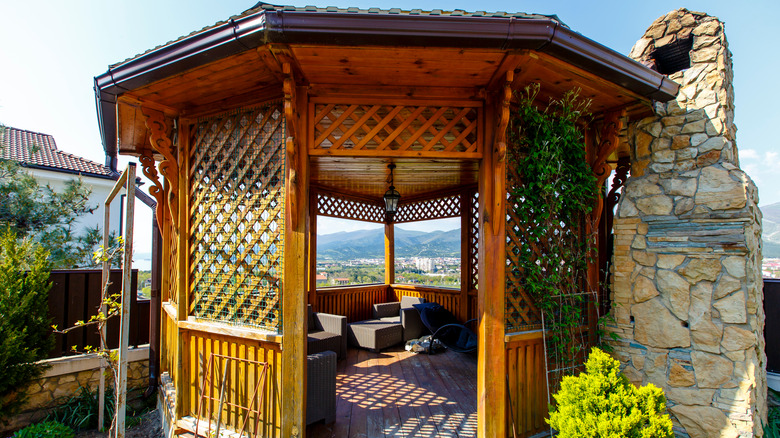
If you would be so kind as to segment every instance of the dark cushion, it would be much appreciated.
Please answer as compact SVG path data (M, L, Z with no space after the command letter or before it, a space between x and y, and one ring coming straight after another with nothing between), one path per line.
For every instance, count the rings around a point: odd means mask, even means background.
M400 307L403 308L409 308L414 306L414 305L423 303L426 301L422 298L418 297L406 296L402 296L400 302Z
M322 331L316 332L309 332L307 336L307 354L313 354L328 351L340 351L341 341L341 337L340 335Z
M424 303L414 305L414 308L418 310L423 323L433 334L441 327L448 324L459 324L453 314L437 303Z
M379 320L384 322L399 323L401 322L401 319L400 314L399 316L385 317L379 318Z

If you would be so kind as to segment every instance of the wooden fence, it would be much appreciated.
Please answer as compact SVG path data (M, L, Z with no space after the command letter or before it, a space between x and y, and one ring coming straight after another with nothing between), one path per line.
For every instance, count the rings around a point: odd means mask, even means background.
M101 297L101 280L102 274L100 270L57 270L52 272L50 278L52 285L49 295L49 315L54 325L61 329L74 326L77 321L85 321L99 312ZM86 346L98 347L100 343L97 327L92 326L75 329L65 334L54 334L55 340L54 346L48 357L52 358L75 354L71 348L75 346L78 352L83 352ZM131 309L129 345L134 347L149 343L150 300L138 300L135 292L131 294ZM108 348L117 348L119 335L119 316L110 318L107 328ZM119 294L121 290L121 270L111 270L109 292L113 294ZM137 291L138 270L132 270L132 290Z

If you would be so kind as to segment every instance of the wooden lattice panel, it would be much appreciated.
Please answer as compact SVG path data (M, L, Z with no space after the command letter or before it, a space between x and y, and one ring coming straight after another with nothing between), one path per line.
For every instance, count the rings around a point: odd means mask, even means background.
M385 211L383 206L352 198L336 194L327 194L317 193L317 213L320 215L346 219L380 223L385 223Z
M520 252L520 242L521 236L524 231L523 226L515 212L522 200L514 198L510 195L515 187L522 183L521 176L516 172L516 167L511 165L512 159L507 166L507 189L506 218L507 222L506 229L506 286L505 293L506 297L505 318L506 333L533 330L542 328L541 314L534 304L532 299L522 288L522 272L518 264L518 256Z
M471 209L469 229L468 232L469 245L468 246L471 272L470 279L470 290L478 290L478 269L479 259L478 255L479 251L479 194L476 190L469 200L469 208Z
M178 303L178 286L177 275L178 271L177 266L178 250L177 252L178 240L178 236L172 223L169 219L166 224L166 229L165 236L167 236L168 242L168 260L167 281L166 279L168 293L167 297L170 302L174 304Z
M479 106L437 106L349 104L318 103L313 105L313 141L311 147L311 155L375 155L380 152L385 155L436 156L447 154L468 158L477 158L481 156L479 121Z
M281 104L271 104L254 109L239 111L199 121L191 127L191 242L191 314L199 318L260 327L276 331L280 329L284 241L285 124Z
M460 217L461 213L461 194L417 201L399 205L394 220L395 223L402 223L433 219L439 219L456 217Z

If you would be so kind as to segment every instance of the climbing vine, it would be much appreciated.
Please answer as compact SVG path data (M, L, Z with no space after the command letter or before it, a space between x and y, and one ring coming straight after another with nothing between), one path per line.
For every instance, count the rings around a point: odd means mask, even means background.
M508 166L519 179L508 188L510 194L517 226L513 227L517 266L522 290L530 296L542 315L546 334L547 363L551 386L556 386L562 374L571 374L578 363L584 362L587 334L581 329L587 322L587 308L592 292L587 290L586 281L588 261L592 254L592 236L586 236L585 217L590 213L598 195L597 182L588 163L582 130L578 123L589 118L588 109L590 102L579 97L578 90L572 90L541 108L535 104L540 85L534 84L517 93L518 105L510 120Z

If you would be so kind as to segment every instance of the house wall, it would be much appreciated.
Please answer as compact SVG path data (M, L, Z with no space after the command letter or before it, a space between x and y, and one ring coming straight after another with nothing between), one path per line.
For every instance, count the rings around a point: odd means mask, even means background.
M116 181L108 179L98 178L86 176L80 176L84 183L93 190L89 198L89 206L98 206L93 212L81 216L75 221L74 232L77 235L82 234L84 230L98 226L103 230L104 214L104 203ZM78 175L39 169L26 169L38 181L41 186L49 185L55 192L61 192L65 189L67 182L79 178ZM111 224L110 231L115 232L119 235L119 230L121 222L120 215L121 211L120 202L114 202L111 206ZM120 193L125 194L124 189Z
M654 104L654 115L628 127L632 167L615 219L615 245L612 292L614 324L606 328L620 336L614 347L626 375L636 384L652 383L664 389L677 436L699 437L752 437L766 420L766 388L763 299L761 271L761 217L756 186L739 167L735 125L732 63L723 25L717 18L680 9L656 20L632 50L630 57L651 65L653 50L681 38L692 37L691 67L668 77L682 85L677 100Z

